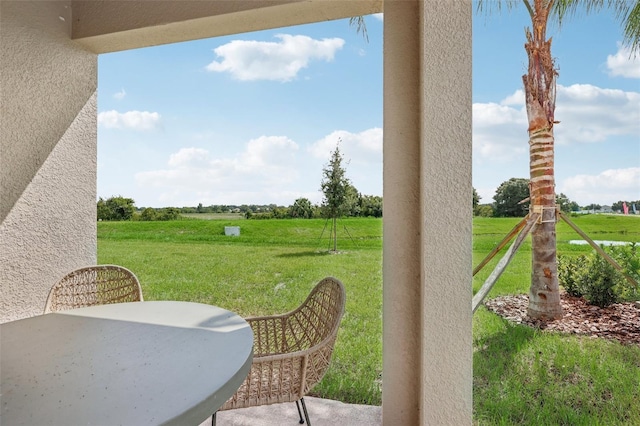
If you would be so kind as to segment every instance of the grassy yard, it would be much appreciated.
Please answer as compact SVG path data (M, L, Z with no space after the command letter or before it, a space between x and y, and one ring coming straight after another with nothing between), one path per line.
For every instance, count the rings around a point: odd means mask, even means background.
M329 274L342 280L347 290L347 305L331 368L320 385L313 390L315 395L354 403L381 404L380 378L382 359L382 270L382 221L378 219L346 219L339 222L339 255L329 254L329 230L325 220L229 220L185 220L170 222L102 222L98 224L98 259L100 263L116 263L132 269L140 278L146 300L173 299L215 304L248 316L288 311L300 303L319 279ZM623 346L612 342L542 332L510 323L480 307L474 318L474 416L478 424L607 424L640 424L640 348ZM584 216L572 219L595 240L640 241L640 217ZM473 256L475 266L519 220L476 218L474 222ZM527 293L530 271L530 245L527 241L489 295ZM569 240L581 238L562 221L558 226L558 253L586 253L592 249L588 246L569 245ZM477 291L497 261L497 257L474 278L473 287ZM224 236L224 226L241 226L240 237Z

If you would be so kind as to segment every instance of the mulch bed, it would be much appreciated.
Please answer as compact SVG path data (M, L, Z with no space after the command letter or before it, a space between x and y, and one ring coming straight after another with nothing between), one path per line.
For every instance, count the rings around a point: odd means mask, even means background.
M640 302L614 304L605 308L589 305L582 297L574 297L562 292L561 301L564 312L564 317L558 320L545 322L531 319L527 315L528 295L520 295L502 296L485 301L485 306L491 311L510 321L540 329L580 335L586 335L596 338L603 338L617 341L622 343L640 346Z

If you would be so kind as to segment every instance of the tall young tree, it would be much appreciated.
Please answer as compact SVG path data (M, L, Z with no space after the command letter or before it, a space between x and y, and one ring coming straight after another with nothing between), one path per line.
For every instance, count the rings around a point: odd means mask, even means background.
M339 150L339 146L340 140L331 155L329 162L323 169L323 179L321 183L321 189L324 195L323 200L323 209L327 218L332 219L332 228L333 252L337 251L337 218L342 215L345 207L347 195L347 190L350 185L350 181L346 176L346 171L342 165L343 157Z
M531 28L526 29L526 42L524 46L528 57L528 69L523 78L527 116L530 152L530 199L531 211L541 215L541 221L532 229L532 269L528 313L531 317L541 319L554 319L562 316L557 273L556 246L556 227L554 163L554 137L556 90L556 78L558 74L551 53L551 39L546 36L547 24L550 16L557 18L559 23L563 23L563 18L581 9L587 12L594 12L606 7L613 8L618 19L624 24L624 42L637 52L640 48L640 0L503 0L502 2L480 1L478 8L482 9L483 4L512 7L517 4L523 4L529 13L531 20Z

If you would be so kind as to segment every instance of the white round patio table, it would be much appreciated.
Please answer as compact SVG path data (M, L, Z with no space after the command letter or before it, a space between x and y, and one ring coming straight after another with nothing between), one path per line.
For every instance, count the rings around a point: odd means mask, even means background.
M253 334L247 322L234 313L211 305L172 301L149 301L104 305L58 312L0 324L0 422L3 426L22 425L58 425L63 426L86 425L198 425L217 410L235 392L249 372L253 355Z

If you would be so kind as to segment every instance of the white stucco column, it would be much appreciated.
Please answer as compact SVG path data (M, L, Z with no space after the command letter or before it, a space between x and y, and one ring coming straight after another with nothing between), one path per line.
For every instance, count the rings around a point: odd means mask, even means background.
M455 425L472 424L472 351L471 276L472 264L471 99L471 6L470 0L430 1L400 1L386 0L384 6L384 153L383 367L383 425L411 424L438 425L450 424Z
M0 6L0 108L2 115L0 126L0 322L41 314L50 288L69 270L96 263L96 239L97 55L87 51L69 39L72 22L72 5L70 0L50 1L2 1Z
M383 177L383 237L383 425L417 425L419 420L421 352L420 348L421 324L421 262L420 239L421 230L420 173L420 98L419 81L420 62L417 12L418 4L413 1L386 1L384 19L384 69L383 92L384 96Z

